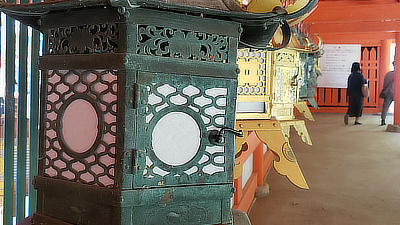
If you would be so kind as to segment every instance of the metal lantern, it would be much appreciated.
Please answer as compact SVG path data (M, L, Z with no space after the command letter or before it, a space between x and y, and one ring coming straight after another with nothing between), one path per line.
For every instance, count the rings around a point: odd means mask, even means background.
M302 132L301 137L309 140L308 133L304 125L293 119L294 117L293 111L294 105L298 99L298 88L297 84L299 75L299 67L298 53L293 50L283 49L278 51L270 52L263 50L238 49L238 63L240 70L238 81L238 102L237 119L236 123L238 128L244 130L244 136L236 139L235 151L238 158L243 150L242 146L245 142L250 131L255 132L259 140L268 146L275 154L279 156L279 161L274 161L274 167L277 172L285 176L295 185L301 188L308 189L308 185L303 175L288 139L290 126L294 126L297 130Z
M301 63L302 70L303 76L300 82L299 98L308 101L312 107L318 109L318 106L314 98L316 94L317 81L318 73L320 73L318 70L317 65L319 54L317 53L300 53Z
M299 99L300 86L299 84L302 80L305 74L302 73L301 68L300 55L299 51L292 49L282 49L274 53L274 91L275 95L272 101L272 114L281 122L282 130L288 139L290 136L290 128L294 127L303 142L309 145L313 145L308 132L304 120L296 119L294 113L295 109L305 116L313 119L313 118L305 102L300 102Z
M41 104L42 108L41 125L39 174L35 177L34 184L38 192L37 212L34 216L35 224L226 224L232 223L230 205L233 193L234 139L235 115L237 78L236 51L241 28L238 22L213 19L183 13L139 7L116 7L89 2L83 8L79 0L54 4L40 4L33 6L20 6L43 10L38 21L44 36L44 53L39 62L42 74Z
M0 8L9 15L41 31L44 35L43 55L38 63L42 71L40 146L39 173L33 182L38 192L37 212L34 216L34 224L116 224L231 224L231 198L233 194L234 147L235 135L242 135L235 128L235 118L238 68L236 64L236 54L240 39L245 40L242 45L258 46L270 41L277 27L288 24L283 20L298 17L315 6L317 0L312 0L298 11L282 16L274 12L260 14L245 12L233 1L217 1L190 3L184 1L134 0L94 0L86 1L74 0L24 5L2 4Z
M263 50L256 50L246 48L238 50L238 60L237 60L240 70L238 81L237 119L271 119L271 110L272 106L271 101L273 97L273 79L271 65L271 52Z
M273 91L274 95L272 99L272 110L271 114L280 120L287 120L294 119L293 109L295 104L299 99L298 93L299 93L298 83L300 76L300 62L299 53L295 50L286 49L282 49L277 51L273 53L273 62L272 66L273 76Z
M43 17L41 25L45 35L45 55L41 61L40 66L45 75L43 103L46 112L44 116L42 158L40 173L35 180L39 195L38 211L34 221L48 221L48 216L71 223L100 224L175 224L183 223L200 224L230 223L230 199L232 195L233 168L233 145L234 135L226 135L224 141L212 142L211 134L225 127L234 128L236 84L235 47L238 41L239 29L238 23L221 21L147 9L132 9L126 22L115 8L99 8L53 13ZM115 217L115 213L120 214L119 222ZM58 199L63 201L61 211ZM76 183L76 187L70 186L71 181Z
M280 120L288 120L294 118L293 109L295 104L299 99L299 92L298 83L301 76L300 71L300 62L299 53L295 50L283 49L272 52L262 50L240 49L238 52L238 63L241 70L239 75L238 94L238 118L243 119L269 119L273 116Z

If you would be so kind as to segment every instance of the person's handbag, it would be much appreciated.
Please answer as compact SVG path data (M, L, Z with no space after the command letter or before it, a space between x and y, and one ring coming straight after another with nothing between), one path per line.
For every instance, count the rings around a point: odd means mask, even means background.
M370 92L368 86L369 85L363 85L362 88L362 93L364 97L364 98L368 98L370 94Z

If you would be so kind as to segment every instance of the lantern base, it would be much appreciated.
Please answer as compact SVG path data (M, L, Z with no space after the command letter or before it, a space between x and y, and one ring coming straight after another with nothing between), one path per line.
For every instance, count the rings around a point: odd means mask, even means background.
M32 224L44 224L61 225L71 225L71 223L67 223L61 220L56 219L48 216L36 213L34 213L33 216Z
M230 202L232 195L233 188L231 184L206 185L190 186L170 186L158 188L136 189L128 189L108 188L56 179L42 176L36 176L34 181L35 187L38 192L38 202L37 211L34 216L34 224L40 225L45 224L59 225L80 224L94 225L105 224L109 225L158 224L232 224Z
M55 219L55 218L40 214L34 212L33 217L32 224L35 225L49 224L54 225L76 225L71 223L67 223L61 220ZM251 223L246 213L241 211L232 209L233 219L234 217L235 223L235 224L242 225L251 225ZM231 225L234 223L226 223L224 224L217 224L220 225Z

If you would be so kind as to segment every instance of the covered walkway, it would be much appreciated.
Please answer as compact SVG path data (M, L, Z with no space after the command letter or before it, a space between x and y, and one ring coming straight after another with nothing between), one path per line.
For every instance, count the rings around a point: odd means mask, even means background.
M278 175L272 168L265 180L270 186L270 194L263 198L257 199L251 209L249 215L253 225L383 225L396 225L400 223L400 133L385 132L386 126L379 126L380 115L364 114L360 121L364 124L360 126L353 125L354 119L349 120L349 126L343 125L343 114L320 114L314 113L315 122L306 122L314 146L307 146L293 132L291 136L291 143L311 190L301 190L290 184L286 178ZM387 123L393 123L393 116L388 116Z

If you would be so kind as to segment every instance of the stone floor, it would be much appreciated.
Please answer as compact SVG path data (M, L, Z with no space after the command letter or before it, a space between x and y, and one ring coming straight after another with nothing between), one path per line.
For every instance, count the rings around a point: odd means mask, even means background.
M400 224L400 133L385 132L386 126L379 126L380 120L380 115L364 114L360 121L364 125L353 125L355 118L350 118L347 127L343 122L343 114L314 114L315 122L306 122L314 146L308 146L302 142L293 129L291 133L291 143L301 168L310 187L309 191L294 187L285 177L280 175L272 168L265 180L270 185L270 194L265 197L256 200L248 214L253 225L395 225ZM393 123L393 116L388 116L387 123Z

